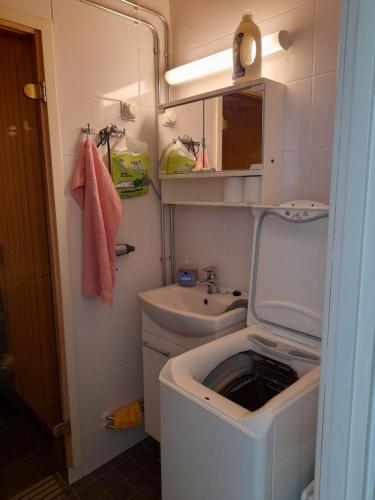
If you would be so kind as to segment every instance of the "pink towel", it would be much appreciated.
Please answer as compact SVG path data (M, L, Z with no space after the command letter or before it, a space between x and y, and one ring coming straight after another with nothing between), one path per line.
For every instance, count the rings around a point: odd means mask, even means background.
M87 138L82 145L72 181L72 194L75 200L83 210L83 257L82 280L82 296L100 296L103 303L113 304L112 298L115 274L115 243L122 212L122 207L120 199L115 189L109 172L100 156L96 146L91 138Z
M195 168L195 170L201 170L205 168L211 168L210 166L210 162L207 149L205 146L202 146L198 152L197 157Z

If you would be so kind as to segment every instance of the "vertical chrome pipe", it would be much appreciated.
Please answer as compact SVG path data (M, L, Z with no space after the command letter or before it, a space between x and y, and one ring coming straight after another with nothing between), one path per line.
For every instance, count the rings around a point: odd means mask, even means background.
M161 244L162 248L161 249L162 253L161 257L162 269L162 282L163 286L166 286L167 282L166 263L166 252L165 231L165 207L163 203L161 201Z
M170 232L170 262L171 282L174 283L175 281L175 260L174 229L174 205L171 204L170 207L170 228L169 226Z
M161 87L160 74L160 62L159 58L160 50L160 45L159 36L157 31L155 27L151 24L148 23L144 25L147 25L152 32L154 40L154 68L155 90L155 97L156 105L160 104Z

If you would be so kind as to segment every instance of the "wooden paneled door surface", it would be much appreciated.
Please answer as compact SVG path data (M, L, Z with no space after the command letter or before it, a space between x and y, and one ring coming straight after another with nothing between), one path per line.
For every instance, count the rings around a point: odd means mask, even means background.
M49 219L43 130L39 102L25 97L23 90L24 84L38 81L38 62L35 47L35 35L0 28L0 244L2 250L3 277L2 282L7 318L8 351L13 354L15 361L15 390L50 430L61 421L61 412L53 285L51 266Z

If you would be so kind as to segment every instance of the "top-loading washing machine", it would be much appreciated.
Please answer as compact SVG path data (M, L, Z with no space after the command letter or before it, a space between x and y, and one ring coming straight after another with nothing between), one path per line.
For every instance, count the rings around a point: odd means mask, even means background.
M161 447L163 500L298 500L306 484L313 480L318 400L320 352L325 279L328 207L311 202L292 202L278 207L253 207L255 221L252 254L249 304L246 328L171 359L160 373L161 407Z

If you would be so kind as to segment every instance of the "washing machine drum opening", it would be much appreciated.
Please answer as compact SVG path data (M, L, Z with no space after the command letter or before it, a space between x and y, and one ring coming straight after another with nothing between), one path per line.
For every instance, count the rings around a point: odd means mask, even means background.
M288 365L250 350L231 355L212 370L202 383L207 387L222 395L230 400L251 411L255 411L264 405L268 401L294 383L298 378L296 371Z

